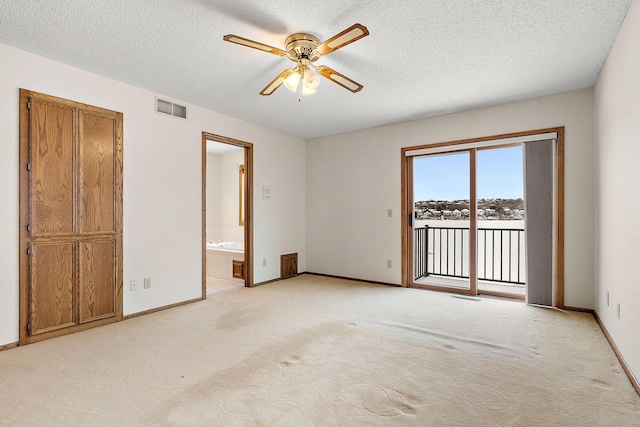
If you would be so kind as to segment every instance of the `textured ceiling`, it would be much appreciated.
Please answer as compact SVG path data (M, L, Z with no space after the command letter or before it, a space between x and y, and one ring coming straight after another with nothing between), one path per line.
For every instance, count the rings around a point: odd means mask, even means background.
M26 0L18 1L0 0L0 42L110 77L168 96L307 139L593 86L632 0L497 0L383 1L325 0L313 3L287 0L178 0ZM231 33L284 49L284 39L293 32L309 32L324 41L356 22L368 27L370 35L317 61L365 85L361 92L353 94L324 78L314 95L303 97L300 104L295 94L282 87L266 98L257 93L279 73L293 64L288 59L222 41L222 36Z

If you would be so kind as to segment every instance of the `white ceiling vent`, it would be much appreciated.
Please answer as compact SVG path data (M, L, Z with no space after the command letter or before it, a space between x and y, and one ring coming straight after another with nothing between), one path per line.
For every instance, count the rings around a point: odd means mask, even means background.
M187 107L185 106L161 99L156 97L156 112L164 114L171 115L175 117L186 119L187 117Z

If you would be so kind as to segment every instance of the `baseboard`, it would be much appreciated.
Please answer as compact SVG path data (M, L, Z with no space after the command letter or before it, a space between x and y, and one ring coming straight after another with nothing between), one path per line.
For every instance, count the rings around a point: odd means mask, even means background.
M609 333L601 319L596 311L592 311L596 320L608 341L620 363L623 368L636 392L640 395L640 383L633 373L623 357L611 335Z
M331 278L351 281L355 281L365 283L381 285L396 287L402 287L402 285L384 282L367 280L363 279L348 277L332 275L320 273L308 272L302 273L311 275Z
M197 298L185 301L168 305L147 310L123 316L123 320L126 320L142 316L169 309L197 302L202 301L203 298Z
M17 348L19 344L18 342L13 342L15 343L11 343L3 345L0 346L0 351L8 350L10 349Z
M287 280L285 279L280 278L277 278L273 279L257 283L254 283L252 287L262 286L268 284L276 282L283 280ZM292 277L297 277L295 276L294 276ZM299 273L298 275L300 275ZM292 278L291 276L290 278Z
M581 312L584 313L595 314L595 311L592 309L577 307L568 306L564 306L562 309L569 311Z
M307 274L316 275L322 275L320 274L305 272L300 272L293 276L285 278L281 278L281 277L261 282L257 283L256 283L251 287L255 287L264 285L289 279L299 276ZM328 276L324 275L324 276L329 277L336 277L334 276ZM349 279L352 280L358 280L356 279Z

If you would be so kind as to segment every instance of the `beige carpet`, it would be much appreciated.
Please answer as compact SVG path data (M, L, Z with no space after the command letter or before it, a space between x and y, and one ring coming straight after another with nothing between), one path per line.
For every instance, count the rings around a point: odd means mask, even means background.
M0 425L141 426L147 425L300 426L409 425L414 426L640 426L640 400L591 315L530 307L520 303L490 299L474 300L455 298L448 294L381 286L305 275L256 288L223 293L198 303L0 353Z

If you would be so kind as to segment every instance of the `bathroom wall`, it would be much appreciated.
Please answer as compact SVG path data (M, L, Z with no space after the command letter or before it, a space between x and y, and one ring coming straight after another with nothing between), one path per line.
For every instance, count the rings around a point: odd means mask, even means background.
M207 152L206 160L206 241L216 241L221 239L221 232L220 228L221 222L221 155Z
M220 240L240 242L244 242L244 227L239 225L239 165L244 164L244 152L241 150L234 153L223 154L207 153L207 166L206 170L207 178L206 188L207 224L206 241L216 241Z
M244 164L244 151L238 152L221 155L221 189L220 193L221 201L221 213L220 217L221 233L221 239L227 241L244 242L244 227L239 225L239 173L238 169L240 165Z

